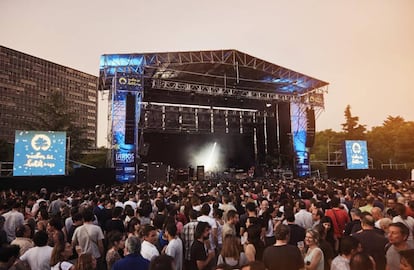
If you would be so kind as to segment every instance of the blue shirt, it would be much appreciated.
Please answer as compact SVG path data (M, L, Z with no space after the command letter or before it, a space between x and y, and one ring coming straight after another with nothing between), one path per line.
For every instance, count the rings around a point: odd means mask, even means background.
M143 258L141 255L137 254L130 254L126 256L123 259L119 260L113 265L112 270L148 270L149 268L149 261Z

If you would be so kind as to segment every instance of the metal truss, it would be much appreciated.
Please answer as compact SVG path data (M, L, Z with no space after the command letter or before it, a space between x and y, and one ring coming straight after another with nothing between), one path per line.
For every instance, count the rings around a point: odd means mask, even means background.
M236 68L242 67L260 71L269 74L269 82L288 84L292 88L301 93L305 93L328 85L327 83L300 73L277 65L257 58L242 52L235 50L217 50L213 51L172 52L158 53L130 54L123 54L103 55L101 58L101 77L104 81L100 81L100 89L106 83L105 80L113 75L117 72L134 72L141 73L143 68L157 68L159 73L167 69L173 66L192 64L215 64L230 65Z
M281 94L239 89L231 88L226 88L222 87L191 83L187 83L157 79L152 81L152 87L157 89L178 91L192 93L190 92L194 92L200 94L210 95L217 96L227 96L232 97L253 99L269 101L298 102L300 101L300 97L296 95L290 94Z

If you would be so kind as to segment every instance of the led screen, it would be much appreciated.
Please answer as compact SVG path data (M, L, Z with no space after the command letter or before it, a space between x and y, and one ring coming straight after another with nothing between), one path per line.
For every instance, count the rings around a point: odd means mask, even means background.
M368 169L368 159L367 142L365 141L356 141L347 140L345 143L346 166L346 168L350 170L357 169Z
M54 175L65 175L66 147L66 132L42 131L16 131L15 138L14 163L13 168L13 176L31 176Z

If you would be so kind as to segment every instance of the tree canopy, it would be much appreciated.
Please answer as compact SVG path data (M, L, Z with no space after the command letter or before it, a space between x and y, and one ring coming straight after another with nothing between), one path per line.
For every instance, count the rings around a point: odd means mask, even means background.
M86 138L86 129L84 126L80 126L75 120L79 117L78 114L73 111L66 100L63 94L59 92L55 92L50 95L49 99L40 106L37 109L34 113L37 119L37 123L26 123L27 128L33 130L56 131L65 131L70 139L70 146L69 159L77 159L81 156L81 152L88 149L92 142Z

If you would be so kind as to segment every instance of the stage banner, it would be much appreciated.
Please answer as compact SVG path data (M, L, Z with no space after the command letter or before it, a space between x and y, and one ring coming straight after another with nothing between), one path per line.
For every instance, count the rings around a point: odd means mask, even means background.
M21 131L17 130L15 134L15 144L13 170L13 176L32 176L55 175L65 175L66 153L66 132L44 131Z
M138 145L136 139L138 132L138 122L140 118L140 109L142 97L142 84L141 86L142 79L140 75L126 74L118 74L115 77L115 93L113 97L112 108L112 145L113 161L116 172L116 180L122 182L131 182L136 180L137 170L136 172L137 164L136 162L138 150ZM135 99L131 103L135 108L132 121L134 124L131 128L133 129L132 134L134 140L133 144L126 139L127 98L128 94L130 99Z
M359 141L351 140L346 140L344 143L344 152L346 156L346 169L350 170L357 169L368 169L368 159L367 142L365 141L357 140Z

